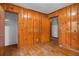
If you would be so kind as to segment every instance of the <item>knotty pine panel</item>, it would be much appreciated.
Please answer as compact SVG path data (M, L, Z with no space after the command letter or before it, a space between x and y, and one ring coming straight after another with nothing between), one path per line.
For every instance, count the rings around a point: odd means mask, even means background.
M24 38L26 46L27 46L31 45L29 46L33 45L33 33L34 35L33 30L33 14L31 13L34 13L30 10L25 11L27 10L25 10L24 15L25 19L24 17L24 26L25 28L24 29L25 33L24 31L24 36L25 40Z
M78 3L77 6L78 4L77 9L78 7L77 11L78 9L77 13L78 11L77 20L77 26L78 24L77 28L78 26L78 31L77 35L79 35L79 5ZM79 40L77 41L78 45L79 45ZM78 47L77 49L79 50L79 46ZM78 37L77 39L79 39L79 36Z
M34 43L40 43L40 37L39 39L40 35L39 36L40 25L42 23L38 23L42 20L39 18L40 14L38 13L34 13Z
M71 48L78 49L79 49L79 41L78 43L79 39L78 41L78 34L77 36L78 30L77 26L78 27L77 17L78 13L78 6L79 5L75 4L71 6Z
M50 22L49 22L48 18L45 14L35 11L34 11L30 9L20 7L12 4L9 4L5 3L7 4L2 4L2 6L4 9L4 10L9 12L16 13L18 16L18 47L20 47L20 48L24 46L27 46L25 47L30 46L36 44L41 43L42 40L44 42L42 43L49 41L49 37L50 33L48 32L50 32L49 27Z
M3 3L1 4L5 11L16 13L19 13L19 9L20 11L19 7L16 6L12 4L7 3Z
M4 45L5 43L4 40L5 42L4 38L5 34L4 36L4 11L2 7L1 6L0 4L0 55L3 55L4 53Z
M58 16L58 20L59 28L58 26L59 30L59 44L66 48L72 49L79 50L79 45L78 47L79 43L79 42L78 38L79 40L78 33L79 32L78 27L79 27L78 24L79 23L78 20L79 17L78 16L79 12L78 14L79 9L78 6L79 4L72 4L72 5L65 7L50 14L49 13L49 18L56 16ZM56 13L56 14L55 15L55 13Z
M42 16L41 25L41 42L44 43L49 41L49 37L50 35L49 36L50 32L49 34L50 28L50 22L48 18L46 18L48 17L44 15Z
M65 8L60 11L62 11L60 15L60 17L61 23L60 21L61 25L60 27L61 31L61 35L60 33L61 36L61 39L60 39L62 47L63 46L65 46L66 42L66 25L65 21L66 17L66 9ZM63 39L64 39L64 40L63 41Z
M71 47L71 16L70 18L71 14L71 9L69 5L67 8L66 21L66 41L67 39L66 44L67 42L66 47L69 48Z
M18 15L18 47L20 48L24 46L24 26L23 13L23 8L20 8L20 11Z

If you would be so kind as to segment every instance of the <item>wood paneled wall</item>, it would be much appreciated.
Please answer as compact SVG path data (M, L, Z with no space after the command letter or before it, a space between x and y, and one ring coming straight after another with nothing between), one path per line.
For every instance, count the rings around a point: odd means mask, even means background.
M59 30L58 33L59 31L58 37L59 35L59 45L60 45L66 48L72 49L79 50L79 36L78 38L79 31L79 27L78 23L79 25L79 19L78 21L79 17L79 4L74 4L63 8L54 12L49 14L50 15L46 15L42 13L41 13L28 9L20 7L10 4L2 4L3 9L6 11L16 13L18 16L18 45L20 48L24 46L30 46L38 44L43 43L50 41L50 22L49 18L56 16L58 16L58 26Z
M4 38L4 11L0 5L0 55L3 55L4 53L4 41L5 43Z
M68 6L54 12L49 14L49 18L56 16L58 16L58 21L59 35L59 45L60 45L66 48L75 50L76 52L78 50L79 52L79 35L78 37L79 31L79 4L73 4L69 6Z
M23 46L27 46L25 47L34 45L48 42L50 39L49 40L50 31L50 27L49 29L50 24L49 20L48 15L38 12L34 11L33 10L20 7L10 4L2 4L2 6L4 10L9 12L16 13L18 16L18 45L21 49Z

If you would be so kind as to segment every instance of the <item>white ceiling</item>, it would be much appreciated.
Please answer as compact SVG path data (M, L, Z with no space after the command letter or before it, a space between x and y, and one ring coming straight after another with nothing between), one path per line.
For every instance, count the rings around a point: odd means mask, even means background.
M57 10L64 7L72 4L73 3L14 3L15 5L20 6L22 7L31 9L37 11L47 14L48 14Z

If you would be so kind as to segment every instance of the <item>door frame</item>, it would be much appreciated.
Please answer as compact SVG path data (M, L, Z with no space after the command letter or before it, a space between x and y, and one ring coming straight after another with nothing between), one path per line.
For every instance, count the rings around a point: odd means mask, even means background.
M5 16L6 12L16 14L17 16L17 41L19 41L18 34L19 34L18 31L18 20L19 14L17 13L4 10L4 46L5 44ZM19 45L20 44L17 44L17 48ZM6 46L5 45L5 47L6 47Z
M52 32L51 27L52 22L51 21L53 17L57 17L58 19L57 21L58 25L58 39L57 37L58 41L58 45L60 45L59 42L60 44L59 40L60 42L60 34L59 29L60 31L59 25L59 15L54 15L50 17L49 16L50 24L50 40L52 40L51 37L51 30Z
M52 18L53 18L57 17L57 22L58 24L58 16L53 16L55 17L51 17L50 22L50 35L52 38L52 32L51 34L52 30L52 28L51 30L52 26ZM57 30L57 32L58 32L58 31ZM58 40L58 37L57 38Z

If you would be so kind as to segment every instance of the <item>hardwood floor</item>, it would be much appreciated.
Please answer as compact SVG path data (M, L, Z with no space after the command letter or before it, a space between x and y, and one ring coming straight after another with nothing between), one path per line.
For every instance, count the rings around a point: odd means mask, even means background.
M9 46L5 48L5 54L3 55L8 56L79 56L79 54L75 52L61 48L56 45L55 42L51 41L51 42L43 44L37 44L37 45L25 48L25 47L20 49L15 46Z

